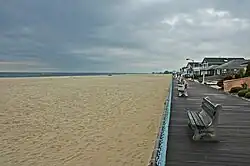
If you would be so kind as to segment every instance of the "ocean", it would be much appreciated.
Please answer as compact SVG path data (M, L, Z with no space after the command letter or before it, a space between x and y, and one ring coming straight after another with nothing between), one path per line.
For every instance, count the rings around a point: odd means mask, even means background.
M72 72L0 72L0 78L5 78L22 77L43 77L60 76L92 76L114 75L119 75L128 74L126 73L88 73Z

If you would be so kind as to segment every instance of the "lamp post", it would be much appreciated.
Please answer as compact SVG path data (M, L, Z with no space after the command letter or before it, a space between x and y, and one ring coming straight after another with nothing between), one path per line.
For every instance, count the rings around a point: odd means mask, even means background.
M203 85L205 82L205 67L206 67L204 63L202 66L202 71L203 69L202 74L203 74L202 83Z
M194 60L189 58L186 59L188 62L190 59L193 63L192 68L193 78L193 82L194 80Z

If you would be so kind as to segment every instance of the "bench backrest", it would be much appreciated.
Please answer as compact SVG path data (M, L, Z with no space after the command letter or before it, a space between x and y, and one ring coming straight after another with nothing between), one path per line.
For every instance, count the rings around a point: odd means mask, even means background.
M210 99L208 97L204 97L206 98L203 98L201 107L202 109L201 113L200 111L200 117L201 115L204 120L205 126L206 124L208 128L210 126L212 125L216 126L218 124L219 118L219 112L221 111L222 107L220 104L216 104L212 103Z
M186 88L184 84L178 84L177 90L180 91L185 91Z
M187 89L187 84L186 80L182 80L184 81L179 81L177 85L178 90L182 90L180 91Z

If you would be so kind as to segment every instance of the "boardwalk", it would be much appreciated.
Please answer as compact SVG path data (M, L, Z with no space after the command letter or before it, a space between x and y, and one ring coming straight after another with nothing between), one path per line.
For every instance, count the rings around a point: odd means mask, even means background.
M236 97L231 96L212 88L196 83L190 82L188 91L189 93L189 98L177 98L177 92L176 85L174 85L173 94L172 111L170 123L167 159L167 166L239 166L250 166L250 102L245 101ZM212 101L217 101L216 103L222 104L223 110L220 114L220 121L219 128L220 138L220 143L197 142L191 141L192 133L187 126L187 120L186 109L197 110L201 104L201 98L208 95Z

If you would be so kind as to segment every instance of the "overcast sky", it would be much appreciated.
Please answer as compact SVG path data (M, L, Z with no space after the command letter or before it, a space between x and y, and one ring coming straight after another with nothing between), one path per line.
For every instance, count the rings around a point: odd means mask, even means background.
M219 57L241 57L250 58L250 0L137 0L0 0L0 71L63 71L102 72L108 71L125 72L142 72L161 71L165 69L178 69L186 63L186 58L191 58L197 61L201 61L205 56Z

